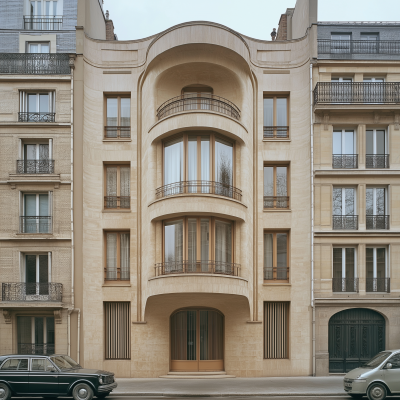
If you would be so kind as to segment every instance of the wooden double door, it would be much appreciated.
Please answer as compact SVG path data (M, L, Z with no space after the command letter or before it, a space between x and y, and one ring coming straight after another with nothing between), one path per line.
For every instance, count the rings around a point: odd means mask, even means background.
M171 333L171 371L220 371L224 369L224 365L223 361L224 355L224 318L222 314L216 310L199 308L200 309L190 309L180 310L172 314L170 321Z

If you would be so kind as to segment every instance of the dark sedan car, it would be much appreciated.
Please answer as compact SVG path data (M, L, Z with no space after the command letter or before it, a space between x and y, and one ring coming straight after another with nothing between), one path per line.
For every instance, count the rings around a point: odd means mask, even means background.
M0 356L0 400L9 400L13 395L24 396L39 396L51 398L55 398L59 396L73 396L75 400L91 400L95 394L99 399L107 396L117 385L114 379L114 373L99 370L85 369L69 357L64 355L52 355L48 356L32 355L7 355L5 356Z

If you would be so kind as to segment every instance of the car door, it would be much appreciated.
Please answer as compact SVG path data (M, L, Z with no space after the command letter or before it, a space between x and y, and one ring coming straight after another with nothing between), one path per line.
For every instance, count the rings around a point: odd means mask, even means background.
M8 382L13 392L20 394L29 393L29 377L28 362L28 358L24 358L10 358L3 363L1 367L0 374L0 378Z
M392 368L391 369L387 369L385 368L382 370L383 374L383 378L392 393L400 393L400 353L394 355L388 360L386 364L388 363L392 364Z
M35 394L59 394L58 376L58 372L51 362L46 358L31 358L31 368L29 376L29 387L30 393Z

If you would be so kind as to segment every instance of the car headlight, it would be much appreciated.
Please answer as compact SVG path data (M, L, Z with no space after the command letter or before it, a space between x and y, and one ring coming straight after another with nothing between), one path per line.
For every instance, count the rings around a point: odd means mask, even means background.
M366 381L366 379L355 379L354 382L359 383L365 383Z
M103 380L102 376L99 376L99 384L103 384Z

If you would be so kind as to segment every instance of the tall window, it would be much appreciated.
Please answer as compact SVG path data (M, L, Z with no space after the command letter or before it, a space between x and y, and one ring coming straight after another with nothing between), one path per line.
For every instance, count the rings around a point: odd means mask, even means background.
M272 97L264 97L263 103L264 113L264 138L267 139L289 138L288 113L288 97L270 96Z
M356 255L355 248L333 248L333 268L332 291L335 292L358 292L358 280L356 277Z
M17 165L17 173L30 174L47 174L54 173L54 162L51 158L51 146L47 143L24 143L22 151L22 160L18 160Z
M382 248L376 247L370 248L366 247L366 292L390 292L389 281L387 278L386 252L386 248Z
M51 200L51 192L44 194L38 194L40 193L32 194L33 193L23 195L23 212L20 218L20 233L52 233Z
M280 209L289 207L288 186L288 166L264 166L264 208L271 208Z
M114 281L118 280L125 281L130 281L130 236L129 232L105 232L106 265L105 272L105 281L111 280Z
M105 359L131 359L130 342L131 341L130 334L130 302L104 302L105 314Z
M20 105L19 122L55 122L55 99L54 92L26 92L20 91Z
M358 156L356 153L356 136L354 130L333 130L333 168L358 168Z
M381 187L377 187L373 188L371 187L367 187L366 192L366 229L389 229L389 217L386 213L387 207L387 202L386 189Z
M333 229L358 229L358 217L356 214L356 188L350 188L334 187L333 190L333 197L332 201L333 207Z
M289 310L290 302L264 302L264 359L284 359L289 358Z
M26 300L34 300L45 299L37 296L49 296L49 283L51 280L50 274L51 270L51 253L46 254L25 254L25 273L26 295L30 297Z
M331 53L350 53L351 51L351 34L347 33L332 33L331 36Z
M107 165L105 168L105 187L106 189L104 207L106 209L130 209L130 165Z
M130 128L131 126L131 110L130 97L124 96L106 96L106 114L105 139L129 139L131 136Z
M360 43L361 49L364 53L371 54L377 53L378 52L378 47L379 33L361 33L360 37L362 42Z
M57 1L49 0L29 0L29 15L24 17L24 28L32 30L57 30L61 29L62 25L62 16L63 12L62 7L62 2L60 5Z
M283 280L287 281L289 278L289 271L288 254L289 252L288 233L274 233L264 232L264 280Z
M389 168L389 157L388 152L387 137L385 129L370 129L366 131L366 168Z

